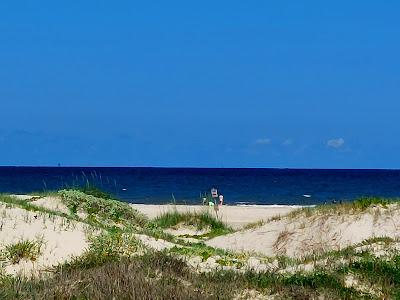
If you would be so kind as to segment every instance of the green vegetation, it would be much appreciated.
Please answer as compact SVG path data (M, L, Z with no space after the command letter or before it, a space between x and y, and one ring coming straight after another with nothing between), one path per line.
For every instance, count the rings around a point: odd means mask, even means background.
M111 260L85 269L78 265L59 271L49 278L28 279L6 277L0 283L0 298L6 299L102 299L233 299L239 294L245 294L248 290L265 295L273 295L278 299L310 299L320 297L326 299L373 299L378 297L345 285L342 273L318 270L307 274L298 273L286 275L270 272L255 273L250 271L243 273L232 271L218 271L200 274L192 271L184 261L165 252L149 252L134 259L123 258L119 260ZM395 289L384 295L389 299L397 295ZM396 281L390 286L395 288Z
M224 223L216 218L208 212L186 212L182 213L175 210L174 211L165 213L161 215L154 220L150 226L163 229L180 226L190 226L194 227L198 230L210 230L207 233L199 235L190 236L190 237L205 238L209 238L230 233L234 231Z
M249 230L258 228L266 224L266 221L264 220L258 220L260 221L256 221L251 223L246 224L242 229L243 230Z
M92 184L86 184L85 186L76 188L76 190L80 191L88 195L91 195L98 198L107 199L114 199L112 195L102 190L96 186Z
M400 202L400 199L396 198L392 198L370 197L361 197L352 202L345 202L334 204L328 204L318 205L314 207L306 207L298 209L292 212L287 216L291 217L295 217L299 215L304 215L307 217L317 214L333 214L354 213L358 213L366 210L374 206L380 206L386 209L388 205L393 204Z
M42 243L40 241L22 240L16 243L5 246L5 258L13 264L17 264L23 259L27 259L33 261L35 261L38 257L40 255Z
M48 217L52 217L56 216L64 218L68 220L78 221L93 226L97 228L107 229L112 229L113 226L104 222L105 223L100 223L97 221L89 218L83 219L78 216L74 214L67 214L63 212L49 209L45 207L40 206L33 204L28 200L22 200L8 195L0 194L0 202L5 203L9 207L15 207L23 209L28 211L35 212L40 215L47 215Z
M175 247L170 250L173 253L175 253L186 256L197 256L201 257L203 261L207 260L210 257L218 255L219 256L228 256L229 254L227 251L210 247L206 245L203 243L196 243L198 244L194 244L189 247Z
M110 231L105 231L98 235L92 236L90 239L90 247L84 254L78 257L74 257L71 261L57 267L57 271L62 271L76 269L89 269L93 267L100 266L108 262L117 261L123 258L131 258L144 252L145 247L131 234L118 229L115 229Z
M92 195L88 195L83 192L74 190L60 190L58 193L64 203L69 209L72 214L77 214L78 210L88 214L88 218L94 221L106 223L113 222L118 224L123 223L126 225L135 225L143 227L147 222L146 217L131 207L127 204L116 200L99 198Z
M74 216L69 215L62 212L58 211L51 210L44 207L38 206L31 203L30 201L24 200L19 199L8 195L0 194L0 202L2 202L8 205L9 206L15 206L23 209L29 211L41 213L50 215L54 215L62 217L69 219L77 220L78 218Z
M392 202L400 201L397 199L391 199L391 200L383 198L371 197L363 197L356 200L352 203L354 208L355 209L364 210L369 207L373 205L379 205L385 207L391 203Z

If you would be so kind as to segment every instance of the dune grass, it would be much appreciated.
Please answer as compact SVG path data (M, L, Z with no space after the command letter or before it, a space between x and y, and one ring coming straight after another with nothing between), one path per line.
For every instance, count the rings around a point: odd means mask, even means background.
M111 230L115 227L106 223L102 223L89 218L83 219L78 216L74 214L67 214L63 212L49 209L45 207L39 206L34 204L29 201L19 199L8 195L0 194L0 202L4 203L10 207L15 207L40 214L49 216L56 216L64 218L73 221L84 223L93 227L94 228L98 228L107 230Z
M69 219L76 220L78 220L78 218L59 211L57 211L45 208L46 207L38 206L33 204L29 201L16 198L8 195L0 194L0 202L5 203L6 205L18 207L28 211L44 213L44 214L55 215Z
M266 224L268 222L265 220L260 220L250 223L247 224L241 229L242 231L255 229L260 227Z
M130 233L117 228L111 230L102 232L89 238L90 246L81 256L75 257L71 260L58 266L54 269L56 273L74 269L84 270L103 265L109 262L118 261L125 258L131 258L144 253L145 249L144 245Z
M107 199L116 199L111 194L97 187L96 185L90 183L83 186L75 188L74 189L82 192L88 195L91 195L98 198Z
M176 210L172 210L174 211L166 212L154 219L151 226L161 228L163 229L170 228L182 225L183 226L192 226L199 230L208 230L208 232L197 236L199 238L209 238L233 232L233 229L212 215L208 212L179 212Z
M40 241L36 241L25 239L27 240L22 240L12 244L10 244L5 247L4 254L5 258L13 264L18 264L21 260L25 259L29 260L34 261L38 258L41 253L41 248L42 244Z
M312 207L305 207L295 210L288 214L288 217L291 218L301 215L308 217L317 214L352 214L361 212L366 210L374 206L378 206L386 208L391 204L395 204L400 202L400 198L393 198L371 197L362 197L350 202L345 202L334 204L325 204L319 205Z
M123 223L131 225L143 226L147 224L147 218L136 210L134 209L126 203L111 199L106 199L87 194L83 192L75 190L60 190L58 193L64 204L68 207L72 214L76 214L80 210L88 214L91 219L103 222L111 221L117 223Z
M146 299L232 299L250 290L263 295L273 295L277 299L312 299L320 297L327 299L373 299L374 295L365 293L345 285L342 273L329 270L319 270L307 274L303 273L298 273L287 275L271 272L256 273L251 271L243 273L231 271L217 271L200 274L192 271L183 260L175 257L165 252L148 252L142 256L132 259L125 258L109 261L83 269L77 266L57 272L53 277L31 279L7 277L0 281L0 298L5 299ZM397 295L398 282L394 279L391 283L387 283L387 299ZM397 273L391 268L398 265L396 261L382 272L394 277ZM367 273L367 277L372 280L377 274ZM355 265L351 270L356 270Z

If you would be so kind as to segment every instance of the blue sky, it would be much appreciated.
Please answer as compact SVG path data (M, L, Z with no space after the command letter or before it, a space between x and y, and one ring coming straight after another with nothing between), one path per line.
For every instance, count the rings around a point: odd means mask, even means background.
M0 1L0 165L40 165L147 166L347 168L400 168L400 55L400 2L396 1L175 1Z

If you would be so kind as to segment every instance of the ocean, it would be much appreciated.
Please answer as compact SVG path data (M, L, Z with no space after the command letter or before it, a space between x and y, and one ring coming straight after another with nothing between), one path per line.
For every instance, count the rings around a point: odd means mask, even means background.
M309 205L342 201L350 201L362 196L400 197L400 170L344 170L322 169L272 169L250 168L155 168L117 167L0 167L0 193L12 193L19 194L58 189L91 183L112 194L119 199L133 203L157 204L174 202L178 203L197 204L201 203L200 195L215 187L224 197L224 202L229 205L250 205L254 204L273 205Z

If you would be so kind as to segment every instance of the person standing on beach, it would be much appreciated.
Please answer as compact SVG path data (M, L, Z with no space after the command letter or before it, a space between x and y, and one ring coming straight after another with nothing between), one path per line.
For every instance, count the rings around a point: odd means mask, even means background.
M218 219L218 212L219 206L217 202L218 196L218 190L216 188L212 188L211 191L211 196L213 201L212 201L214 210L217 217Z
M222 207L224 199L224 197L221 193L219 196L219 206Z
M212 206L217 205L217 201L216 200L218 197L218 190L216 188L212 188L211 191L211 195L212 201L214 205Z

